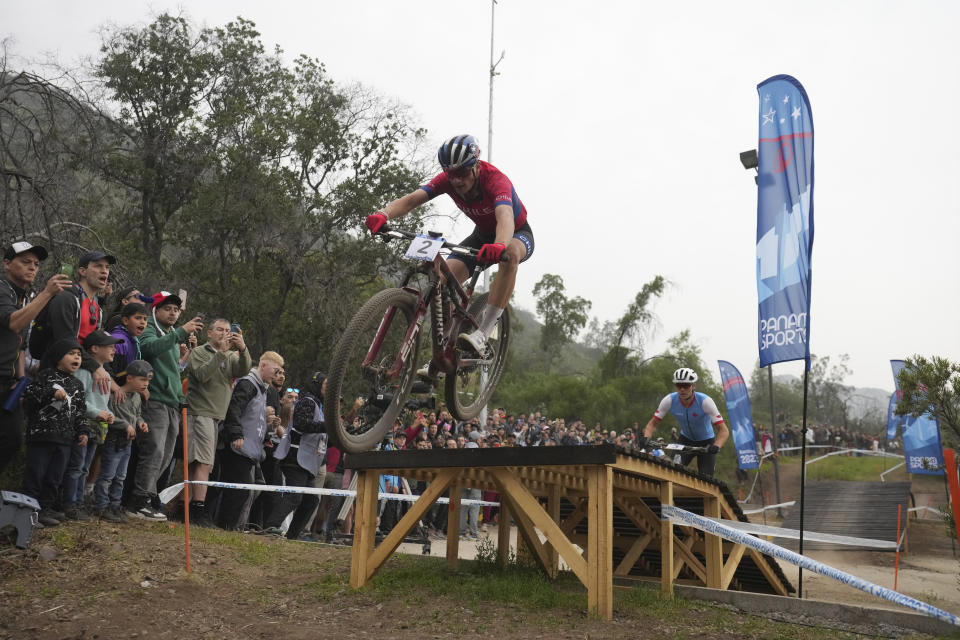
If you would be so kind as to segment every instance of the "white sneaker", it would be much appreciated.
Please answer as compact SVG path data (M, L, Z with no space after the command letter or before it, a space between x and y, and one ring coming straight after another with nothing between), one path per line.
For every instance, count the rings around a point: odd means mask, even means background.
M419 380L431 385L435 385L438 381L440 379L444 377L444 373L439 371L433 371L432 362L428 362L415 372Z
M481 330L477 329L470 333L462 333L457 337L462 347L466 347L473 351L478 356L483 357L487 351L487 338Z

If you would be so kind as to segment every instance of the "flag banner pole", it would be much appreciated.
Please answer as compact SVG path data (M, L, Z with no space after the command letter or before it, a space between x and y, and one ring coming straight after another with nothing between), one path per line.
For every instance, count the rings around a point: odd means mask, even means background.
M806 448L808 392L809 370L809 360L807 360L804 372L804 386L802 415L801 444L802 459L801 472L801 481L799 541L799 553L803 556L804 530L805 484L806 470ZM802 578L802 566L798 571L798 598L803 599Z

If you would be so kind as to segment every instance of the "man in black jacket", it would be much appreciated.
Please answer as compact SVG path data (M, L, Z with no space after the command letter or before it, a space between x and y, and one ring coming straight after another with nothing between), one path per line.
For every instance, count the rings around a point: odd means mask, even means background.
M116 258L100 251L91 251L82 255L78 261L75 286L58 294L36 320L30 340L31 355L39 360L48 346L58 340L70 338L81 341L94 330L102 328L102 312L97 299L97 294L107 286L111 265L116 264ZM104 394L112 390L119 395L119 388L105 368L94 360L89 354L84 354L82 368L91 372L95 386Z
M0 475L21 448L23 416L19 401L15 398L11 400L9 409L5 407L12 391L25 375L25 360L23 355L30 323L55 296L70 286L71 282L66 275L58 274L50 278L45 287L28 303L28 292L38 273L41 261L47 259L48 251L44 248L21 240L5 248L3 256L4 277L0 279Z

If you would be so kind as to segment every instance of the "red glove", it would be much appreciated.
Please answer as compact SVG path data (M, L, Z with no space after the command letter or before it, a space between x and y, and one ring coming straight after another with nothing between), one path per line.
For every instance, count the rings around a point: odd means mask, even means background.
M503 243L495 243L491 244L485 244L481 246L477 256L478 261L486 263L495 263L499 262L506 247Z
M365 220L365 224L372 234L377 234L381 228L387 223L387 218L385 214L381 212L376 212L368 216Z

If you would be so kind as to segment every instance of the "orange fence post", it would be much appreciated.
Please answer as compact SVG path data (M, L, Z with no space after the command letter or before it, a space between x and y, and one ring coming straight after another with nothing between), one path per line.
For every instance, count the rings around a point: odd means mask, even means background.
M955 454L953 449L944 449L945 472L947 476L950 493L950 500L954 522L958 538L958 542L960 542L960 520L957 516L957 512L960 507L960 481L958 478Z
M897 543L895 563L895 569L894 590L897 591L900 547L901 533L901 524L902 504L898 504L897 533Z
M187 409L185 401L181 411L182 423L183 463L184 482L183 495L184 527L185 531L185 571L190 574L191 568L190 539L189 534L189 467L188 462ZM183 379L182 386L185 397L187 389L187 380Z

